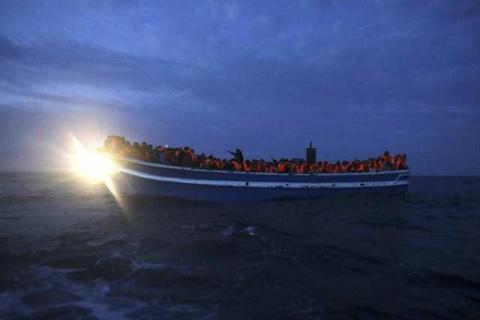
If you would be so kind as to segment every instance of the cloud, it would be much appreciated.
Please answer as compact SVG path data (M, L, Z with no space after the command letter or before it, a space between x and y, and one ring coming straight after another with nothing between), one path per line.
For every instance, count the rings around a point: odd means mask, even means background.
M28 4L21 7L10 2L0 16L0 102L16 107L27 106L55 110L102 109L132 123L127 131L140 138L155 138L159 129L164 140L194 145L216 152L225 149L227 143L247 147L257 154L268 154L280 149L287 153L298 149L298 144L316 137L330 143L324 147L329 155L348 155L334 147L340 145L354 153L372 152L372 144L381 149L389 145L415 152L415 141L421 140L427 144L442 137L453 146L455 141L447 138L447 128L464 137L458 130L458 123L464 124L470 134L474 134L474 123L478 120L480 96L479 43L476 30L480 29L479 6L470 1L430 3L406 2L387 3L371 1L343 3L331 2L250 2L160 3L154 2L102 3L88 2L65 2L53 5L49 2ZM417 126L418 131L404 129L412 125ZM475 148L474 142L465 142L468 148Z
M342 6L331 4L319 6L307 1L303 5L278 7L268 3L256 6L257 11L241 3L233 2L225 6L209 5L195 5L191 11L185 11L183 5L157 6L148 3L138 7L127 19L143 18L143 24L148 25L139 38L155 38L162 51L156 59L138 52L134 54L119 50L68 40L40 40L17 44L7 38L0 41L3 55L10 57L2 63L2 78L13 81L35 82L44 81L73 82L119 90L126 88L152 94L167 90L191 103L195 101L215 106L219 110L230 110L249 103L259 106L272 107L279 104L288 109L294 107L308 110L313 106L324 108L330 106L385 104L397 101L407 106L409 101L420 101L437 105L472 105L479 101L477 90L470 84L480 82L476 59L480 46L475 40L474 28L480 24L471 13L472 5L458 4L452 14L442 6L421 5L414 8L401 4L364 6L357 4ZM120 19L124 18L123 5L97 7L99 13L107 9L118 12ZM174 30L173 24L183 22L181 29ZM242 16L242 22L232 18L234 14ZM152 11L151 16L144 16L147 9ZM440 18L447 27L437 25ZM175 23L169 15L175 13ZM461 20L463 14L468 22Z

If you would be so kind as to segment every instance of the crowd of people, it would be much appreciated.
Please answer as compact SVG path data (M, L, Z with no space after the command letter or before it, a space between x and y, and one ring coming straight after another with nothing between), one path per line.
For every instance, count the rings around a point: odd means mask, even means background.
M401 154L392 156L387 150L380 156L366 160L340 161L335 162L321 161L310 163L305 160L297 159L285 159L266 161L262 159L245 160L241 150L229 151L232 155L232 159L221 159L217 158L212 155L207 156L206 153L196 154L191 147L173 148L165 146L154 146L145 142L140 144L136 142L132 144L123 137L117 136L108 136L104 144L100 151L108 153L118 157L127 157L149 162L154 162L177 166L216 170L225 170L251 172L282 173L336 173L359 172L369 172L407 169L407 158L405 154Z

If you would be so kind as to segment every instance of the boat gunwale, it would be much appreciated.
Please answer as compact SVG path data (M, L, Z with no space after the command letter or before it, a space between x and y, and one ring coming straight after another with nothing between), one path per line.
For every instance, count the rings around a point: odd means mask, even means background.
M347 176L370 175L394 174L403 175L409 175L409 169L399 170L387 170L383 171L363 172L334 173L277 173L257 172L253 172L222 170L217 170L194 168L182 166L178 166L149 162L135 159L127 157L111 157L112 159L134 163L152 167L158 167L168 169L172 169L176 170L201 172L222 173L242 175L268 175L277 176L281 175L286 176Z

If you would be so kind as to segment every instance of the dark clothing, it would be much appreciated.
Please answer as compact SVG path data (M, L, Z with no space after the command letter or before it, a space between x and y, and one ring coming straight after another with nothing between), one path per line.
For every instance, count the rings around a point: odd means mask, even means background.
M228 152L234 156L234 160L238 161L239 162L243 162L244 160L243 154L241 150L237 148L235 151L236 152L228 151Z

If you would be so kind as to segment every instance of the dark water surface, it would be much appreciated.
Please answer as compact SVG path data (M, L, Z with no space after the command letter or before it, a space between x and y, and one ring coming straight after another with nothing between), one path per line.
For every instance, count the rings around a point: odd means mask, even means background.
M480 178L413 178L409 193L399 197L348 197L288 202L271 202L244 205L219 205L166 199L140 198L124 199L120 206L103 186L92 186L59 174L0 174L0 319L333 319L480 319Z

